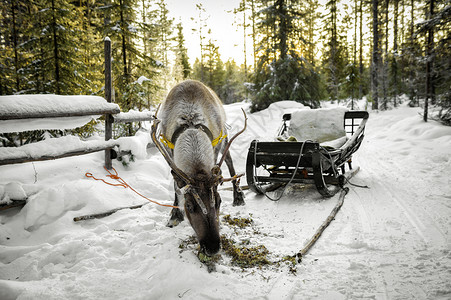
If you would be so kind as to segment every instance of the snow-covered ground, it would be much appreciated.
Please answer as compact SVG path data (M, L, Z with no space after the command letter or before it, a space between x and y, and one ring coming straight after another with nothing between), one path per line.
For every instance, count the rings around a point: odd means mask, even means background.
M362 170L352 179L353 183L368 185L370 189L351 187L341 210L313 248L292 271L288 263L244 269L233 265L225 253L216 266L216 272L209 273L196 256L196 246L185 242L194 234L187 221L172 229L165 227L170 209L151 204L133 210L122 210L105 218L74 223L72 219L76 216L106 211L114 208L144 203L143 199L122 187L113 187L86 177L86 171L104 179L103 152L58 160L13 165L0 167L0 198L10 197L9 193L27 194L30 200L22 210L14 209L0 213L0 299L262 299L451 299L451 129L432 121L424 124L419 115L420 109L404 106L388 111L371 113L366 128L366 137L360 149L354 156L353 164ZM321 198L314 188L293 185L279 202L273 202L246 190L246 206L232 207L232 192L224 189L220 192L222 197L221 233L238 242L245 241L251 245L263 245L268 249L270 260L275 261L299 251L335 206L338 196L328 199ZM170 204L173 194L169 168L155 148L149 148L147 155L142 155L127 167L114 163L119 175L138 191L155 200ZM248 130L233 144L232 153L237 170L244 171L247 151L250 141L255 138L266 139L275 137L283 113L302 106L293 102L280 102L261 112L249 115ZM243 126L241 110L247 104L240 103L225 106L232 133ZM252 225L242 230L228 224L222 219L225 214L254 220ZM147 137L142 134L136 138L146 141ZM137 142L135 147L144 147L144 143ZM183 250L178 246L188 244Z

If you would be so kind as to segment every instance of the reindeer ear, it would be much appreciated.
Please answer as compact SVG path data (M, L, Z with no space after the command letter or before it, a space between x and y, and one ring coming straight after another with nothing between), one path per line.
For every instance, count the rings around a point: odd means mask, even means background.
M174 180L179 188L183 188L186 185L184 181L172 170L171 169L171 173L174 179Z

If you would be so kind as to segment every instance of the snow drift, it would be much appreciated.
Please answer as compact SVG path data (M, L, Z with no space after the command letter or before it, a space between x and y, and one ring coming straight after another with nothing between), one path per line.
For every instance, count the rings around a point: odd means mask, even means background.
M370 189L352 187L340 212L308 255L293 268L285 263L244 269L233 264L228 256L223 253L214 273L209 273L196 256L196 245L179 248L194 233L187 221L172 229L165 227L170 209L150 204L134 210L122 210L106 218L74 223L73 217L130 205L142 204L146 201L124 187L112 187L86 177L86 171L106 180L103 168L103 152L51 161L20 164L0 167L0 195L1 199L27 195L28 203L23 209L0 212L0 299L312 299L449 299L451 295L450 271L451 265L450 239L451 213L451 129L434 122L424 123L418 115L419 109L405 106L391 111L371 112L364 142L354 157L354 165L362 168L352 182L369 185ZM270 261L275 261L299 251L336 204L336 197L324 199L310 186L292 185L279 202L273 202L247 191L245 207L231 207L232 193L224 188L220 191L222 199L221 234L243 245L263 245L268 249ZM113 164L121 177L146 196L164 203L172 203L173 190L168 166L155 148L146 149L148 133L143 132L128 142L129 148L138 153L136 162L124 167L118 163ZM283 114L303 107L299 104L289 101L274 104L264 111L249 115L248 130L233 143L231 151L238 171L244 171L248 145L252 139L274 139ZM232 134L242 127L241 107L248 109L248 104L236 103L225 107ZM227 224L222 217L226 214L252 220L252 225L242 229Z

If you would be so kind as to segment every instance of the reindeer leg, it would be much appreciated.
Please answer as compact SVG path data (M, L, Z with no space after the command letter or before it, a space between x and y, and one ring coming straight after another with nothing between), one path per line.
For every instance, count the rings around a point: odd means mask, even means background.
M233 206L240 206L245 205L244 196L244 195L239 185L239 180L236 179L232 181L233 185ZM236 174L230 152L229 151L226 155L225 160L227 166L231 177L235 176Z
M181 223L184 219L184 214L182 210L178 208L173 208L170 214L170 218L166 226L172 228L176 226ZM183 196L180 191L176 184L174 182L175 194L174 206L179 206L179 204L184 202L179 200L179 197L183 197Z

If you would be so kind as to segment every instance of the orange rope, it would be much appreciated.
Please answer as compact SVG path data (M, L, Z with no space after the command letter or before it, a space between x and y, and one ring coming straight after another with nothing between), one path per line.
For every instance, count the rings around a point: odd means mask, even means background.
M85 176L89 178L92 178L96 180L104 182L106 184L114 186L121 186L125 188L129 188L134 192L143 198L151 202L161 206L175 208L180 208L177 206L169 205L160 203L150 199L141 194L125 182L125 180L118 176L118 175L117 171L113 168L112 168L116 174L112 174L105 166L104 169L110 174L105 177L109 177L118 181L120 183L116 183L118 184L108 182L103 179L97 178L92 175L92 173L86 173Z

